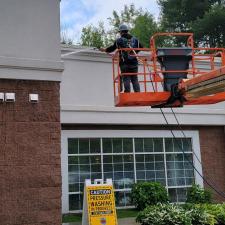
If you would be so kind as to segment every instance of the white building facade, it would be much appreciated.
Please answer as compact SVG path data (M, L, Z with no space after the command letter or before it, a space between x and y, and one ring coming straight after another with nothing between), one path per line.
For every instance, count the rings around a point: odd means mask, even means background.
M221 103L213 105L197 106L190 106L174 110L176 118L170 109L163 110L169 123L168 126L160 110L143 107L118 108L114 107L111 57L97 51L78 48L69 48L62 46L62 60L66 63L61 84L61 111L62 137L61 141L62 151L61 155L62 169L62 209L64 214L82 209L82 196L84 179L112 178L114 183L116 202L117 207L131 207L130 192L133 183L141 181L157 181L163 184L168 191L171 201L176 202L184 202L187 188L194 183L204 185L202 175L219 189L224 191L224 177L211 181L214 174L224 174L225 170L223 163L225 152L224 126L225 122L225 104ZM214 150L210 148L214 145L218 152L219 162L217 159L209 160ZM218 173L214 160L217 161L219 168ZM220 200L219 195L214 198ZM178 122L182 127L178 127ZM203 140L208 137L208 140Z

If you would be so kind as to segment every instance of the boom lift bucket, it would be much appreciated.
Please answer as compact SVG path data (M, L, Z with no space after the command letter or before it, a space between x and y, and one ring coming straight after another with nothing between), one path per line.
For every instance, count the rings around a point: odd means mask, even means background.
M161 66L161 70L166 70L161 74L163 74L164 82L164 91L171 91L171 86L176 85L177 85L180 79L186 79L188 74L187 70L189 69L189 63L192 58L192 49L190 48L158 48L157 51L157 59ZM168 73L165 71L173 71L173 72ZM183 72L175 72L177 71L185 71Z
M225 48L194 48L193 33L157 33L150 38L150 48L140 49L133 49L129 48L117 50L113 56L113 70L114 94L115 106L119 107L130 106L150 106L155 108L170 107L180 107L184 105L214 104L220 102L225 101ZM137 73L121 73L120 68L120 57L121 51L133 52L138 51L142 51L136 56L139 63L139 69ZM167 36L172 37L181 36L186 37L187 40L186 47L165 48L156 48L156 38L162 36ZM136 92L124 93L121 87L122 83L121 81L123 76L137 76L140 86L140 92ZM201 66L205 64L205 68Z

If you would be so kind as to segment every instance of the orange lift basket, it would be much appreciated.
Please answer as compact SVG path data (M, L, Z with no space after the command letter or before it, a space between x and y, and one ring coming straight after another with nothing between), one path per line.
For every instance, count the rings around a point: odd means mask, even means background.
M149 106L157 108L158 107L180 107L184 105L189 105L212 104L225 101L225 48L194 48L193 33L157 33L150 38L150 48L132 48L118 49L112 57L113 65L114 98L115 102L115 106L119 107L130 106ZM120 73L119 60L121 51L125 51L135 53L135 51L142 51L136 54L139 64L139 68L138 73ZM185 47L163 48L156 48L156 40L162 36L167 36L172 37L181 36L187 39L187 43ZM131 76L137 74L141 91L125 93L121 90L122 81L121 76Z

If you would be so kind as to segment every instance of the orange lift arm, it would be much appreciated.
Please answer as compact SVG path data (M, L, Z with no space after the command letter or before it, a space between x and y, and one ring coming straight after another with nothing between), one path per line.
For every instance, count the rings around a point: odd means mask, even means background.
M205 74L197 76L191 79L183 80L179 83L179 90L181 90L182 94L183 92L185 97L188 101L192 101L200 97L204 96L209 97L209 103L210 105L212 96L215 102L218 102L222 99L220 98L225 99L225 66L222 67ZM201 98L200 100L199 104L200 102L201 104ZM205 104L207 103L206 101Z

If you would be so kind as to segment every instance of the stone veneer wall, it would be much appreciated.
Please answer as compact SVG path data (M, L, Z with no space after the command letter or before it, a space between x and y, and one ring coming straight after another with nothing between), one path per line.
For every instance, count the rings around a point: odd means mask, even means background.
M0 225L61 225L61 179L60 142L61 136L60 117L59 82L47 81L36 81L14 80L0 79L0 92L14 92L16 95L16 102L12 103L4 102L0 104ZM28 102L29 93L35 93L39 94L39 102L36 104Z

